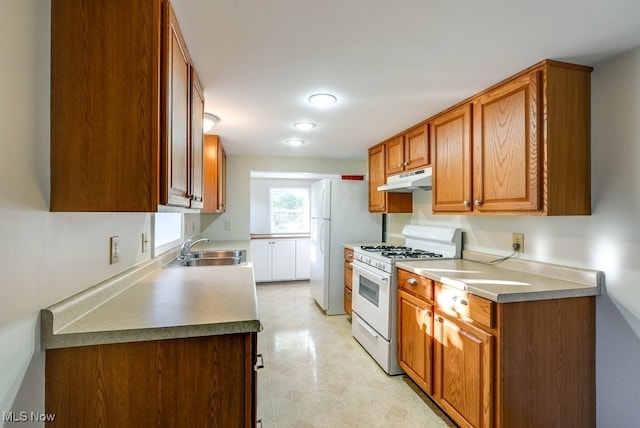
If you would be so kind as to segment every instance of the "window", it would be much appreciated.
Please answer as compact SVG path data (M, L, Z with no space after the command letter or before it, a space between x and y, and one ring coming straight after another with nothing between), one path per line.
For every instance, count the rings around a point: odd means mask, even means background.
M305 188L270 188L270 225L271 233L309 233L310 229L309 190Z
M182 240L183 218L183 214L179 213L155 213L153 217L154 243L154 251L153 256L156 256L180 244Z

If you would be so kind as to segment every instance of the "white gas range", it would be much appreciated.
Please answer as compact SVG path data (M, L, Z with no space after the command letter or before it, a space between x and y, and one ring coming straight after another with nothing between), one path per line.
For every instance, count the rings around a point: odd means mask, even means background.
M408 225L403 228L402 234L405 239L405 246L395 246L384 243L358 246L354 247L352 313L352 335L388 374L394 375L403 373L398 364L397 356L397 276L394 265L397 260L406 261L451 258L461 258L461 229L454 228Z

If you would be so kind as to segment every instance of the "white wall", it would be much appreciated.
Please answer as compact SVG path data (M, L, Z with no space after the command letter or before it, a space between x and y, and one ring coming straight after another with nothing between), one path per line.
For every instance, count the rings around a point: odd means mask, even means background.
M404 223L437 224L454 225L463 228L465 248L505 255L510 253L512 231L525 233L525 251L523 258L601 270L605 272L606 280L605 294L597 298L597 364L596 371L597 393L597 425L602 428L639 426L640 416L638 401L640 394L640 230L638 221L640 214L640 48L602 64L595 64L592 78L592 215L550 218L532 217L454 216L435 216L431 214L431 192L414 192L414 213L409 215L392 215L389 220L391 233L399 234Z
M224 240L248 240L250 236L250 171L271 172L282 172L328 174L340 174L363 175L367 174L367 159L356 160L310 158L264 157L231 155L227 159L227 211L223 214L202 214L201 219L202 235L217 241ZM225 223L228 220L232 221L232 230L225 230Z

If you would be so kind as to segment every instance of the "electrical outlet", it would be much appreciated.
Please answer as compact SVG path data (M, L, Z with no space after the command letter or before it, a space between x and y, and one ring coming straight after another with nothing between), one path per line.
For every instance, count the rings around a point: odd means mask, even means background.
M512 233L512 245L514 248L517 244L519 249L515 250L520 253L524 253L524 234L522 233Z
M141 252L144 253L148 251L148 237L147 233L143 232L142 234L141 243Z
M114 264L119 262L119 236L112 236L114 237L110 237L110 264Z

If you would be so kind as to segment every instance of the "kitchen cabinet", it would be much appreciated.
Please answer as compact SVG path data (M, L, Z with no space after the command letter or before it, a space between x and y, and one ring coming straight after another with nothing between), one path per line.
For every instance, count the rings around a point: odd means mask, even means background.
M595 300L593 296L504 303L497 303L398 268L398 309L399 363L409 377L441 407L458 425L463 427L566 426L595 427Z
M414 381L422 390L429 394L433 392L433 357L434 325L433 316L434 308L432 300L433 282L427 279L403 270L398 270L398 364Z
M204 203L202 212L211 213L223 213L226 209L226 153L218 135L204 135L203 165L204 187Z
M210 427L254 427L256 423L256 333L238 333L213 336L51 349L46 350L45 389L45 408L47 413L56 415L55 421L47 426L80 426L87 427L110 426L177 426Z
M345 248L344 251L344 308L346 313L350 318L352 315L352 297L353 269L353 264L354 251L349 248Z
M191 140L191 154L189 158L191 159L191 182L190 186L191 192L191 208L203 209L204 205L204 134L203 130L204 108L204 93L200 82L197 76L195 69L191 67L191 123L192 127Z
M401 135L395 137L385 143L386 159L386 176L392 175L426 166L430 164L430 158L429 143L426 123L422 123L412 128Z
M412 193L400 193L382 192L377 190L378 187L386 183L386 177L385 160L386 158L384 142L369 149L368 160L369 182L369 211L380 213L412 213Z
M590 67L545 60L467 100L431 120L431 144L433 148L434 188L433 213L497 213L547 215L590 215Z
M311 243L310 239L296 239L295 244L295 280L308 280L310 277L310 272L311 266L310 259Z
M192 108L199 108L195 99L192 105L192 66L189 53L170 3L166 0L133 0L129 2L88 2L81 0L52 0L51 8L51 211L131 211L156 212L161 204L183 208L191 207L194 179L198 172L192 171L198 160L192 158L192 133L197 133L198 123L192 123L195 113Z
M252 239L250 243L252 261L254 269L254 273L256 282L287 281L296 279L296 239Z

